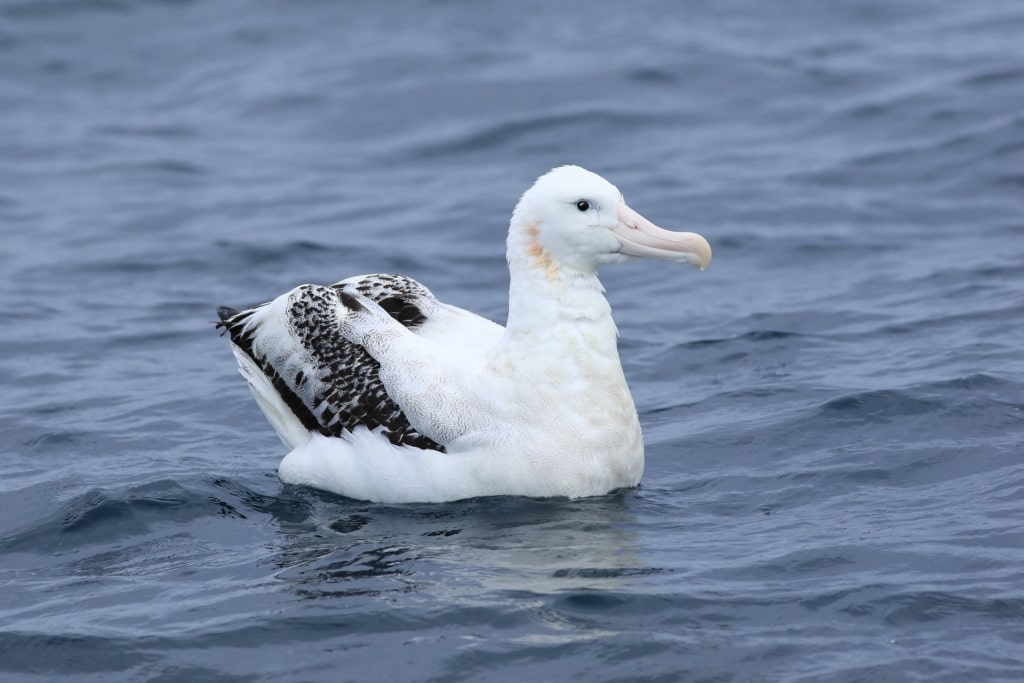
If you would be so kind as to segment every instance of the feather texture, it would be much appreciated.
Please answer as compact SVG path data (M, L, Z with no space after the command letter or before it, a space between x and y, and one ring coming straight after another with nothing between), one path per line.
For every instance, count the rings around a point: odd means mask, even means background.
M444 447L419 433L411 425L399 406L390 398L380 378L380 365L359 345L341 336L339 319L347 310L342 298L357 293L375 302L395 320L408 328L417 329L426 321L423 302L428 299L436 303L428 289L412 279L396 275L371 275L329 286L301 285L275 301L241 312L221 308L221 326L227 331L233 344L268 377L273 388L308 431L336 438L360 425L385 436L392 444L442 451Z
M420 283L400 275L362 275L330 285L302 285L264 305L243 311L220 308L221 326L230 336L239 368L272 426L290 449L278 471L283 482L323 488L355 498L389 502L440 501L486 495L587 496L638 484L643 471L644 449L638 417L618 357L616 328L596 272L599 265L642 257L672 260L704 268L710 259L710 248L700 235L663 231L626 206L618 189L600 177L577 167L560 167L541 177L518 202L508 229L507 256L511 278L507 328L438 300Z

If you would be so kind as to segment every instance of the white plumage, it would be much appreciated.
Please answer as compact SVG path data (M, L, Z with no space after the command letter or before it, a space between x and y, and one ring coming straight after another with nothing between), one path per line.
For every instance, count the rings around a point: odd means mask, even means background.
M219 310L241 370L269 421L290 450L278 468L284 483L307 485L355 498L383 502L433 502L488 495L591 496L640 483L644 456L639 420L618 359L616 329L596 271L600 265L636 258L661 258L706 268L712 253L701 235L662 231L627 206L615 186L580 167L564 166L543 175L522 197L511 218L507 247L511 280L508 322L504 328L467 311L439 302L423 285L402 276L370 275L350 278L331 286L304 285L250 311Z

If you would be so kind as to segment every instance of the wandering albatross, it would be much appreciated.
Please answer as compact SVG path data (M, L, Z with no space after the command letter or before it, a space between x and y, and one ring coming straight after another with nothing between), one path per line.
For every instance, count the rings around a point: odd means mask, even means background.
M279 466L283 483L311 486L357 499L389 503L445 501L492 495L585 497L639 485L645 463L639 419L618 358L616 327L596 273L600 265L642 258L669 260L705 269L712 257L709 244L700 234L662 230L629 207L616 187L598 175L576 166L561 166L540 177L522 197L513 211L506 243L511 278L508 317L505 327L435 298L425 286L405 276L376 274L353 277L329 286L302 285L261 306L242 311L224 307L217 310L239 366L262 411L290 451Z

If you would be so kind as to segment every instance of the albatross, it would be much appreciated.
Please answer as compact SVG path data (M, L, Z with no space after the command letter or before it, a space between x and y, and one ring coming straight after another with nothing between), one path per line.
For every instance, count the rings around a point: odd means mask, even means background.
M662 230L628 206L618 188L598 175L577 166L560 166L543 175L524 193L512 213L506 244L510 275L509 310L505 327L437 299L423 284L402 275L375 274L352 277L330 285L301 285L265 304L243 311L221 306L217 326L228 333L237 365L269 422L289 450L278 468L283 483L313 487L356 499L388 503L449 501L480 496L585 497L639 485L645 465L640 422L617 354L617 329L596 270L603 265L650 257L706 269L711 259L710 245L700 234Z

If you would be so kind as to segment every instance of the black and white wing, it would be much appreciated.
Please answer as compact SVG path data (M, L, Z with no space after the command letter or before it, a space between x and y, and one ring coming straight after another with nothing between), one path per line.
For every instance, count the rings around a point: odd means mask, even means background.
M368 275L345 280L330 286L302 285L268 303L242 312L224 306L217 311L222 321L216 325L229 333L238 364L269 421L290 449L303 444L312 432L337 437L360 426L380 432L393 444L443 452L445 447L417 431L387 392L380 378L380 366L362 347L346 339L340 332L339 313L352 306L357 295L375 302L401 324L416 332L430 321L431 313L456 311L477 318L468 313L440 303L423 284L399 275ZM479 325L491 333L500 332L501 327L479 318Z

